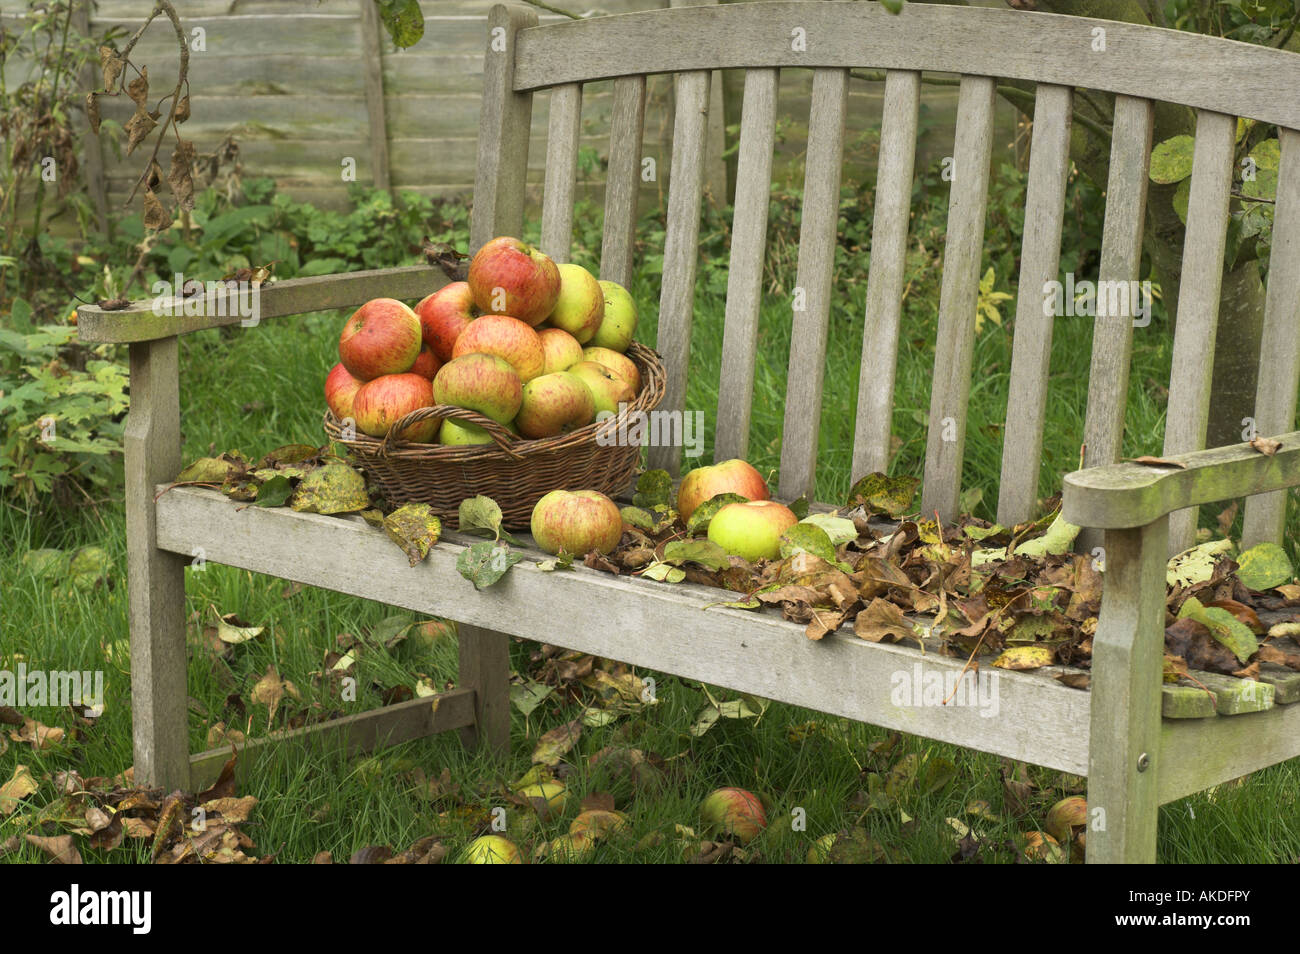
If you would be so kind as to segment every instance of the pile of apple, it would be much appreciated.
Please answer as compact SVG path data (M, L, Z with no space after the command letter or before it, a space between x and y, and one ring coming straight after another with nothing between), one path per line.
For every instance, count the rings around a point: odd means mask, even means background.
M578 264L560 264L516 238L498 237L484 245L471 261L467 281L454 282L421 300L413 309L396 299L382 298L366 302L346 322L339 339L339 361L325 381L326 403L340 421L351 417L360 433L383 438L395 422L423 406L450 405L477 411L525 439L550 438L591 424L601 412L618 413L620 403L630 403L641 390L640 371L625 352L633 340L638 315L630 293L614 281L600 281ZM493 440L484 428L465 421L431 418L406 426L397 436L407 441L451 445L487 444Z

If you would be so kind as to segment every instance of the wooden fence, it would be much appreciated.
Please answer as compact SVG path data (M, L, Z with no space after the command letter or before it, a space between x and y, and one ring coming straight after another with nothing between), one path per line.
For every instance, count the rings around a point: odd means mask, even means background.
M375 18L372 0L184 0L177 4L189 40L192 117L184 128L201 153L212 150L228 135L239 143L244 176L273 176L283 193L330 208L347 205L346 169L354 162L356 181L432 195L471 192L475 174L477 128L487 12L495 0L424 0L425 36L415 47L397 51ZM871 184L883 84L855 81L850 98L846 138L850 151L845 181ZM665 76L649 81L643 155L654 158L659 175L644 186L643 202L662 202L670 160L667 149L672 127L672 82ZM588 148L579 183L587 193L599 192L608 142L612 83L593 83L584 92L582 146ZM924 88L920 161L929 162L951 152L956 96L953 88ZM147 65L156 91L171 88L178 60L175 33L161 17L151 25L133 53L133 61ZM798 144L805 136L812 72L787 69L782 76L778 121ZM91 138L87 147L101 158L108 209L120 210L144 160L138 155L122 159L112 147ZM152 9L151 0L96 0L90 15L90 30L96 37L113 28L132 33ZM540 192L545 147L547 94L535 97L529 160L530 174ZM670 0L594 0L562 0L577 13L613 14L668 6ZM715 198L724 190L724 122L719 116L712 126L708 180ZM713 102L738 111L742 74L728 71ZM778 143L777 178L800 169L801 152ZM1014 133L1015 111L1000 103L1000 142L1009 143ZM129 100L104 101L102 116L122 122L129 116ZM27 10L22 0L0 0L0 16L9 21ZM565 18L539 9L542 23ZM99 164L88 154L87 170ZM694 5L708 0L671 0ZM9 64L15 76L23 64Z

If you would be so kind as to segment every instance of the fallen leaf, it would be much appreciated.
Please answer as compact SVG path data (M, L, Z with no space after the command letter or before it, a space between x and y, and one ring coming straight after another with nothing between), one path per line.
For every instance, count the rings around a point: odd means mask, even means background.
M1281 447L1281 442L1273 439L1261 436L1257 436L1249 442L1251 447L1258 452L1267 456L1274 456Z
M1144 466L1163 467L1182 469L1186 469L1186 464L1178 461L1146 455L1134 458L1122 458L1123 461L1136 463Z
M575 719L543 734L534 750L531 761L536 764L556 766L572 748L580 736L582 728L581 719Z
M27 766L19 763L15 768L12 776L8 781L0 785L0 817L6 816L12 813L17 807L19 800L37 791L38 786L36 782L31 776Z
M55 864L82 864L82 859L77 849L72 835L64 835L45 837L27 834L25 840L50 856L51 862Z

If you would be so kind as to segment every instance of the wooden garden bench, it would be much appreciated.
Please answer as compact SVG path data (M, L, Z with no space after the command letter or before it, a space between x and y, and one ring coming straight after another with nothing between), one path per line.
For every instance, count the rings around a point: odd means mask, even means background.
M304 731L339 735L351 749L456 728L496 747L509 743L508 637L527 638L1086 776L1090 810L1104 810L1104 827L1088 831L1088 861L1154 861L1157 805L1300 754L1300 705L1277 706L1251 715L1161 721L1161 677L1167 556L1193 540L1195 505L1246 495L1245 544L1281 538L1286 488L1300 484L1300 433L1294 431L1300 340L1300 57L1271 49L1146 26L1004 10L909 4L895 17L873 2L770 2L654 11L539 26L531 9L497 5L490 16L471 246L522 230L532 93L551 90L541 247L561 262L569 257L583 83L614 80L601 277L630 281L647 74L676 73L675 116L657 346L668 371L665 409L684 408L711 70L746 70L715 449L719 461L747 452L779 70L813 69L797 283L806 307L794 313L778 497L792 500L814 490L849 68L886 70L853 473L886 470L922 70L961 74L922 508L948 519L957 515L997 76L1037 85L998 519L1007 525L1030 516L1038 483L1052 324L1036 291L1057 276L1074 86L1115 94L1100 279L1138 280L1155 100L1192 106L1198 117L1164 452L1183 461L1185 470L1119 463L1133 321L1124 313L1096 319L1082 469L1065 478L1064 517L1104 536L1106 583L1087 693L1038 673L1001 672L997 719L967 707L894 707L890 676L915 665L950 674L965 661L836 634L814 643L777 614L701 609L718 591L592 572L544 573L526 559L495 586L478 592L454 570L465 539L450 532L415 569L381 532L359 520L236 506L218 493L188 487L155 496L181 470L177 336L238 321L239 317L159 317L146 301L119 311L81 310L82 339L130 344L131 412L124 441L136 782L183 788L207 778L227 753L188 753L184 570L198 547L210 560L459 621L460 688ZM1256 414L1259 432L1280 437L1282 451L1267 458L1246 445L1203 451L1237 116L1280 126L1281 162ZM356 305L377 296L418 299L447 281L438 270L417 267L281 281L261 289L261 320ZM648 464L678 472L679 449L652 448Z

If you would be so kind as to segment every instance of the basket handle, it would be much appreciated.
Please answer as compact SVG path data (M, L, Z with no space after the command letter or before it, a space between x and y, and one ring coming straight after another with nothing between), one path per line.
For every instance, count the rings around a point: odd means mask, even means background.
M398 434L408 426L433 418L460 420L483 428L501 450L513 459L519 460L520 456L511 446L518 438L498 422L478 412L457 406L445 405L435 405L418 408L394 422L380 444L379 454L387 456L390 442L401 442Z

